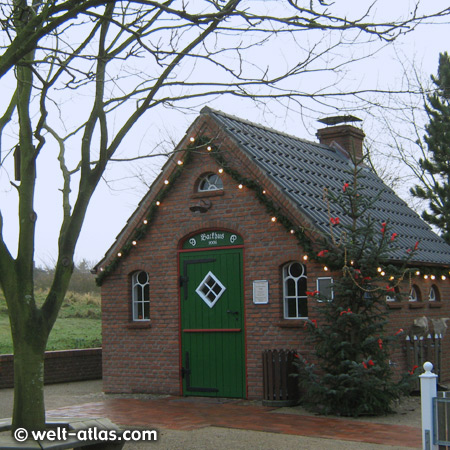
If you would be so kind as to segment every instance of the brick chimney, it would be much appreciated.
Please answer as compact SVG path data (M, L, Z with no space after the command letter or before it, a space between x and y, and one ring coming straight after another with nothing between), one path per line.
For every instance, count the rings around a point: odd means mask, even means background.
M342 148L348 153L350 158L358 163L363 159L363 143L365 135L362 130L352 125L346 124L334 125L336 124L345 121L361 121L354 116L338 116L319 120L321 123L332 124L335 126L329 126L325 128L318 129L316 136L318 137L320 143L330 146L334 142Z

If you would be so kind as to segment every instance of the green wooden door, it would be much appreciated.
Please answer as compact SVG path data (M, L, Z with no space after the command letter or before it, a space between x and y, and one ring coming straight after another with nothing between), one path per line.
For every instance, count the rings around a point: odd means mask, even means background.
M245 368L244 331L242 249L231 249L230 250L208 251L182 253L180 259L181 289L181 322L183 390L184 395L244 398L245 394Z

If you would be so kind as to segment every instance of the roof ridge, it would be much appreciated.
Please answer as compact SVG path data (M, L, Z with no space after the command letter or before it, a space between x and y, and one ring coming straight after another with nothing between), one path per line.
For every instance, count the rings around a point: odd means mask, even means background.
M335 150L329 146L322 144L319 142L312 141L281 131L275 129L246 119L243 119L237 116L218 110L212 108L208 106L206 106L201 109L200 113L203 114L207 113L207 114L211 113L219 115L260 129L279 135L293 139L305 143L317 146L318 147L324 147L328 149Z

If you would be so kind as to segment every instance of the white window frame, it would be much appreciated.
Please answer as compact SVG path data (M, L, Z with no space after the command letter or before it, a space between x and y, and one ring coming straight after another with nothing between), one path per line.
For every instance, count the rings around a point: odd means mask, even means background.
M416 302L420 301L420 294L417 286L413 285L411 288L411 290L409 296L409 301L412 302ZM412 294L415 293L415 295Z
M149 274L144 271L137 271L132 274L132 320L135 322L145 322L150 321L150 291ZM140 274L145 273L147 277L145 284L138 280ZM148 309L148 317L145 317L146 304ZM138 314L141 312L143 314Z
M334 299L333 279L333 277L318 277L316 280L316 289L319 293L319 295L322 295L320 287L320 281L323 280L329 280L330 282L330 286L331 298L326 299L325 301L333 301ZM323 302L325 300L319 300L319 302Z
M218 191L223 190L223 183L219 175L215 173L207 173L201 177L199 182L198 185L197 191L199 192L203 192ZM221 183L211 183L210 178L214 177ZM203 190L202 186L203 183L207 184L208 188L204 189Z
M440 294L438 289L436 285L433 284L430 288L428 298L429 302L439 302L440 298Z
M386 298L386 302L394 302L398 301L397 296L398 292L398 288L395 288L395 290L393 296L387 295L386 294L385 300Z
M209 307L212 308L223 294L225 292L226 288L216 276L210 271L209 271L197 288L196 292ZM218 286L219 291L215 291ZM206 287L206 293L204 291ZM212 298L209 296L212 295Z
M299 302L305 302L307 311L308 310L307 297L306 291L307 277L306 266L298 261L293 261L284 265L282 269L283 295L283 299L284 319L290 320L293 319L307 319L309 316L301 316L299 310ZM299 277L294 277L288 272L290 267L295 264L299 264L302 268L302 272ZM296 316L291 318L288 314L289 309L288 304L289 300L294 300L296 305ZM287 282L289 280L295 280L295 291L294 295L288 295ZM299 290L299 282L301 279L305 279L305 291L302 296Z

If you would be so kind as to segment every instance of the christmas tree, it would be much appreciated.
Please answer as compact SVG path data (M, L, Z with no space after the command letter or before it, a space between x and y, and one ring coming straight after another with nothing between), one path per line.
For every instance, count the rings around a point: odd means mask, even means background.
M401 296L399 288L408 275L407 263L417 248L418 243L405 253L405 261L400 265L389 264L389 256L395 248L397 235L390 227L388 221L377 221L372 217L371 212L376 199L366 194L360 182L363 176L363 165L354 164L353 172L338 194L325 193L331 211L340 211L340 216L330 216L330 239L324 242L317 254L319 260L335 271L343 273L334 279L332 299L325 299L316 291L307 293L318 300L313 319L306 324L313 342L314 354L318 367L299 357L298 362L304 404L324 414L352 415L357 416L365 414L375 415L384 414L391 411L392 402L400 397L410 386L406 377L399 381L393 381L393 372L389 364L390 350L397 337L386 333L387 317L386 296Z
M431 77L436 88L435 92L427 97L426 110L430 118L429 124L425 127L426 133L424 138L430 155L428 159L420 159L419 164L425 175L423 185L412 188L411 193L416 197L428 200L429 210L422 213L424 220L440 229L442 237L450 244L450 59L447 53L442 53L439 58L438 77Z

